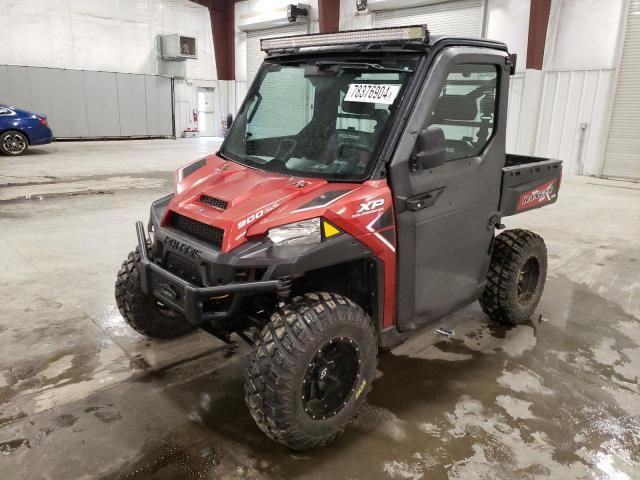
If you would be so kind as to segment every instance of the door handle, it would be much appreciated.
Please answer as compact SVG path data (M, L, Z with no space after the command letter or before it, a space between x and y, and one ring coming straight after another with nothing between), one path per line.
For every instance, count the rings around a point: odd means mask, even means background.
M406 201L407 209L411 211L417 211L434 205L436 201L440 194L444 191L445 187L439 187L439 188L431 190L427 192L411 197Z

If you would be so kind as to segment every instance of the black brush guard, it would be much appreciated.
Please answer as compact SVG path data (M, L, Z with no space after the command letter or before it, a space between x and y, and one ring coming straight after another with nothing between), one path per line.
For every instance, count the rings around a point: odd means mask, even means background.
M282 287L280 280L271 280L254 282L232 283L224 285L209 287L199 287L190 283L151 261L147 247L147 240L142 221L137 221L136 230L140 255L140 261L137 266L140 277L141 288L144 293L154 297L170 309L183 315L191 323L197 326L207 322L218 321L231 317L238 307L243 294L250 294L274 292ZM203 302L209 299L224 297L228 295L233 296L227 309L223 311L203 312Z

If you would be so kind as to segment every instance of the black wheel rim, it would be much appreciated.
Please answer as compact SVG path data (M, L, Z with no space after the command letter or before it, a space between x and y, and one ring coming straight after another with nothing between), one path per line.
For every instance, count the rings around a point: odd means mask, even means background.
M26 148L26 142L23 136L16 134L8 134L3 137L2 142L3 147L6 152L13 154L19 154L23 152Z
M360 366L360 353L358 347L351 339L344 337L339 337L332 340L319 349L307 367L304 378L302 389L302 403L305 411L312 419L322 420L332 417L340 412L347 404L355 389Z
M538 286L540 273L539 262L535 257L530 257L524 264L518 275L518 281L517 288L518 300L521 305L528 305L534 297Z

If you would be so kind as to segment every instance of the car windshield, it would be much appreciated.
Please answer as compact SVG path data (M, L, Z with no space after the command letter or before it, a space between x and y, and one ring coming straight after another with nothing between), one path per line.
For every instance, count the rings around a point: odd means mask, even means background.
M409 60L387 64L316 60L312 62L285 65L268 62L263 66L225 140L220 152L222 156L248 166L287 175L321 177L329 180L358 181L365 179L373 165L375 151L393 116L416 61Z

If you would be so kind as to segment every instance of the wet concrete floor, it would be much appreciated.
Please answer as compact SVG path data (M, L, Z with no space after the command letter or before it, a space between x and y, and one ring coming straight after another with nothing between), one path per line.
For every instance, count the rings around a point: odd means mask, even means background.
M640 479L640 189L637 184L566 177L558 205L509 219L505 223L538 231L545 237L550 254L549 280L540 306L529 324L511 328L491 326L476 304L422 331L404 344L380 356L378 376L366 406L350 428L332 445L316 452L294 453L268 440L254 425L243 403L242 384L248 346L229 347L201 332L170 342L148 341L126 327L113 304L113 281L118 264L134 243L133 220L146 216L150 201L170 189L172 163L164 143L122 142L119 163L77 175L72 162L83 162L82 144L65 144L35 159L42 164L21 169L16 164L12 183L24 184L0 205L0 446L0 478L7 479L281 479L297 478L314 479ZM33 174L57 176L56 195L48 197L49 189L38 190L43 200L23 200ZM198 140L183 142L173 152L181 163L216 145ZM119 183L110 179L125 176L148 179L103 195L76 193ZM100 162L100 145L90 145L91 162ZM433 333L439 325L455 331L451 338ZM107 143L108 159L117 157L113 144Z

